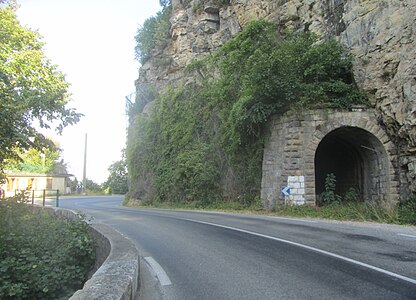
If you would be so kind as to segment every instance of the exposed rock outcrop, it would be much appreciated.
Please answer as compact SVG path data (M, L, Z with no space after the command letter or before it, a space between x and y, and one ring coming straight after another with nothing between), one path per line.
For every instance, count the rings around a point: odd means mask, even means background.
M234 36L250 21L263 18L276 22L282 32L287 29L313 31L323 38L336 37L354 57L354 69L355 79L359 87L365 90L378 113L378 120L398 149L400 160L401 177L404 195L411 191L416 193L416 23L416 2L412 0L331 0L318 1L312 0L232 0L228 1L198 0L188 1L174 0L171 20L171 42L165 49L142 66L137 84L144 85L150 83L160 87L169 83L174 85L192 80L182 70L189 63L214 51ZM171 58L166 64L157 63L161 56Z

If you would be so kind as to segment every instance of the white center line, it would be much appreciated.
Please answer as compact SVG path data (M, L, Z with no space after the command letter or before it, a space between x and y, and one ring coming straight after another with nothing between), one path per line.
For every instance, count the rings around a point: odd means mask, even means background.
M405 234L399 233L397 235L406 237L415 238L416 240L416 235Z
M188 221L222 228L244 233L273 240L288 244L310 250L319 253L342 260L357 265L379 272L392 277L397 278L416 285L416 279L410 278L381 268L358 261L353 259L330 252L313 247L295 242L258 233L237 228L207 222L199 221L191 219L183 219Z
M151 257L144 257L144 258L156 274L157 277L161 285L164 286L171 285L172 283L164 270L156 260L155 260Z

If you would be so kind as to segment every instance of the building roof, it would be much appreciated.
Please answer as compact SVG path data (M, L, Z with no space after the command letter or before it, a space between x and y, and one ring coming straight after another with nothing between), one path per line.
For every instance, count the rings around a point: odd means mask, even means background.
M42 174L38 173L20 172L6 171L6 177L47 177L75 177L75 175L71 174L64 173L58 174Z

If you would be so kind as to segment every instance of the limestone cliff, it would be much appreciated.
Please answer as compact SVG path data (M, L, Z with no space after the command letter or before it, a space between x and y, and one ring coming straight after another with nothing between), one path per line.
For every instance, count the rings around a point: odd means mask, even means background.
M282 32L287 29L296 30L310 30L324 38L330 36L336 37L354 57L354 73L357 84L366 91L378 114L378 120L398 149L403 180L408 182L411 191L416 192L416 29L416 0L410 0L235 0L226 1L221 0L172 0L173 9L171 19L171 43L142 66L137 84L138 89L150 84L162 87L167 84L182 84L194 79L186 77L182 70L187 64L212 52L238 33L249 21L264 18L276 22Z

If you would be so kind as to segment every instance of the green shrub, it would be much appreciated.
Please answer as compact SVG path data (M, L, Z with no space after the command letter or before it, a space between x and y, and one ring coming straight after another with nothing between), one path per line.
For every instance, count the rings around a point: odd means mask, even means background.
M317 42L317 37L310 33L294 33L283 36L279 35L275 24L261 20L248 24L243 31L214 53L199 61L190 63L186 70L198 81L185 86L169 89L157 96L150 115L129 113L130 119L127 152L127 158L132 190L128 196L150 203L157 202L182 203L199 202L205 205L219 201L238 202L244 206L250 206L260 193L262 159L266 125L272 115L281 114L300 105L303 109L321 107L349 108L352 104L367 103L367 99L356 87L353 80L351 58L345 55L341 46L333 40ZM328 194L324 201L337 200L337 196ZM138 106L149 101L136 99Z
M318 203L320 205L328 205L334 203L340 203L341 201L341 197L335 193L336 189L336 176L332 173L328 174L325 179L325 191L319 196Z
M77 289L81 288L86 279L86 275L94 263L95 253L95 248L93 240L88 233L86 223L79 221L67 221L58 219L39 209L33 209L28 205L9 200L1 200L0 205L0 299L68 299Z
M400 223L405 224L407 224L416 225L416 195L405 202L401 203L400 204L398 208L398 216Z
M139 28L135 37L136 43L137 43L135 49L136 54L136 58L139 62L143 64L152 57L154 53L159 52L165 48L170 40L170 21L169 21L171 9L171 5L166 5L161 12L158 12L156 16L146 19L142 27Z
M344 201L349 202L358 202L360 199L360 197L357 190L355 188L351 187L350 187L345 194L343 198Z

